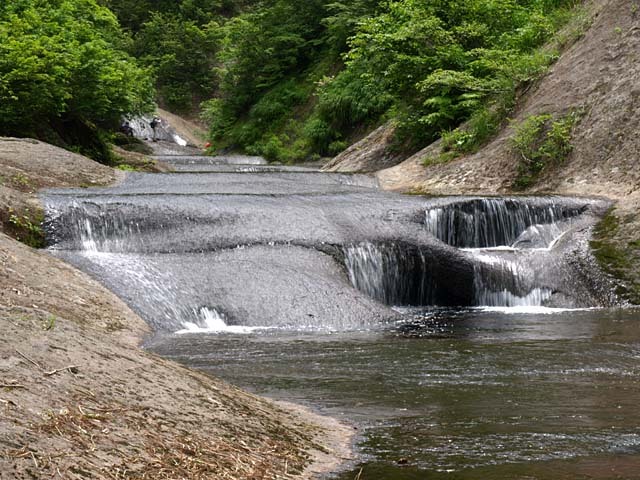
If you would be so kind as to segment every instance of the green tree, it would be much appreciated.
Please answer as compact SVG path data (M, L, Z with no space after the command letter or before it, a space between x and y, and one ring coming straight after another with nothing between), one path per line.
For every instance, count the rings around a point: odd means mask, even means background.
M406 0L389 2L382 13L365 21L350 40L350 50L346 57L347 68L334 80L339 83L341 75L354 76L352 72L357 72L359 78L372 84L368 91L382 90L394 98L395 114L400 124L399 132L414 140L418 146L438 138L442 132L454 128L495 98L501 96L512 97L515 86L543 70L554 57L537 55L534 50L546 41L559 25L553 9L574 3L570 1L513 0Z
M117 125L122 115L146 111L152 104L153 90L148 72L138 67L135 60L121 50L128 42L121 32L116 18L108 9L98 6L94 0L13 0L0 6L0 132L13 135L30 134L44 125L49 125L57 121L72 119L102 127L110 127Z
M211 22L201 27L195 23L169 14L154 13L135 38L135 46L134 51L142 63L152 69L156 74L158 93L169 108L179 111L190 110L201 101L212 96L217 86L213 69L220 40L220 30L217 23Z

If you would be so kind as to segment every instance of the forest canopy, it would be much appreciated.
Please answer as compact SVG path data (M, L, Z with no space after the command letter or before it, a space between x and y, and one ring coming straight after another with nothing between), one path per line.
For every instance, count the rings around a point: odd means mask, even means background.
M122 114L148 110L157 89L156 101L174 112L202 116L209 125L211 138L217 148L232 148L286 162L338 154L358 137L385 121L396 125L397 149L417 149L442 136L445 148L455 152L469 151L487 139L504 120L514 103L518 89L537 78L555 59L558 52L542 48L571 16L575 0L263 0L13 0L0 8L0 134L36 131L39 124L73 118L97 125L113 125Z
M415 150L444 135L452 149L468 151L486 140L498 127L513 106L518 88L537 78L557 57L557 52L541 48L570 17L576 2L571 0L419 0L385 1L357 0L349 2L272 0L261 2L222 23L216 69L217 83L214 98L203 105L213 139L221 146L231 146L281 161L335 155L361 134L385 121L396 124L397 148ZM470 124L462 130L455 130L466 121Z
M116 15L93 0L14 0L3 3L0 9L0 134L43 137L47 138L55 135L55 131L64 138L70 128L117 127L123 114L138 113L152 108L154 94L151 77L148 71L138 66L136 60L125 51L129 48L129 38L121 32Z

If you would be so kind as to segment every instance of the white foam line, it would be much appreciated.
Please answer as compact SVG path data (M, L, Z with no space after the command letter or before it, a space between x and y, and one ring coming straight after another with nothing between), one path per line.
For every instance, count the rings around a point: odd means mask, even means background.
M495 306L482 306L478 307L474 307L473 310L478 310L484 312L491 312L511 314L553 314L565 312L570 312L585 311L598 310L598 308L560 308L537 306L517 306L513 307Z
M184 322L184 329L174 332L177 334L193 334L210 333L220 334L224 333L243 334L249 334L259 330L266 330L271 328L269 327L264 327L256 326L252 327L248 326L224 325L213 327L206 326L202 327L190 322Z
M198 310L194 308L194 314L200 317L202 325L192 322L184 321L183 325L185 328L175 332L177 334L212 333L223 333L248 334L258 330L264 330L270 327L233 325L227 325L224 318L215 308L206 307L202 307Z
M181 146L187 146L188 142L177 134L173 134L174 143L175 143Z

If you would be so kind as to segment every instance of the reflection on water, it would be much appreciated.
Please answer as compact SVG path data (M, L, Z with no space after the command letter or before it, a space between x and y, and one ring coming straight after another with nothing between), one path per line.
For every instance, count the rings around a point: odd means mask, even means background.
M270 331L240 335L201 335L161 336L150 341L149 348L163 355L207 371L260 394L310 404L325 413L354 423L360 432L359 449L363 464L335 478L352 479L362 470L361 479L513 479L640 478L640 314L636 311L585 311L519 314L474 310L445 310L426 312L405 309L402 322L386 330L329 334Z

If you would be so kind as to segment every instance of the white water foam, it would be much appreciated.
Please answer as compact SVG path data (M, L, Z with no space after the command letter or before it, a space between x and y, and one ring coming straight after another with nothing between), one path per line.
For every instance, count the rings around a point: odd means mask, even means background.
M474 310L478 310L484 312L490 312L510 314L529 314L534 315L545 314L554 314L566 312L588 311L593 310L597 310L597 308L561 308L537 306L515 306L511 307L499 306L483 306L481 307L475 307Z
M227 325L222 315L215 309L206 307L202 307L199 311L193 310L200 320L200 324L187 321L183 322L184 329L174 332L177 334L204 333L225 333L246 334L251 333L257 330L265 330L269 327L255 327L231 325Z
M506 289L499 291L494 291L487 289L481 289L476 294L477 305L491 307L516 307L537 308L541 307L544 302L551 298L552 290L541 288L535 288L527 294L523 296L516 295Z
M172 136L175 143L181 146L187 146L188 142L177 134L173 134Z
M87 217L84 221L84 229L80 229L80 236L83 248L86 251L95 253L99 252L98 246L95 240L92 227L91 221Z

